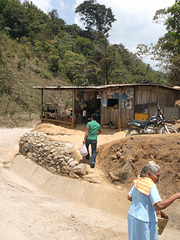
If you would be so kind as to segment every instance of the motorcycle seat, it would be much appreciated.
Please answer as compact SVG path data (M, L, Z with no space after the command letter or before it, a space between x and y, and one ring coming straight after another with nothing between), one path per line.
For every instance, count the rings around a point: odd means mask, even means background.
M129 121L129 123L127 124L131 125L140 126L138 127L143 128L151 123L151 119L150 119L146 121L134 120Z

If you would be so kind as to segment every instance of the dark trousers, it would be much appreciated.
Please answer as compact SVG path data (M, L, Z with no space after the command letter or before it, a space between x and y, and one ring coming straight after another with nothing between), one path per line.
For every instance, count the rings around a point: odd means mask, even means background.
M95 140L86 139L86 146L88 151L88 155L86 157L88 160L89 156L89 145L91 145L92 153L91 161L91 165L93 165L94 167L96 159L96 155L97 141Z
M82 117L82 124L85 123L86 123L86 116Z

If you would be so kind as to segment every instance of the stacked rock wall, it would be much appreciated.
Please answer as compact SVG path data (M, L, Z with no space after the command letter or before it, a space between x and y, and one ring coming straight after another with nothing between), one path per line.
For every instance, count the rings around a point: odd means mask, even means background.
M71 144L54 141L48 138L46 134L39 132L31 132L33 133L26 134L22 136L19 142L19 153L25 156L26 156L52 173L69 176L74 178L78 178L86 174L86 165L81 163L80 164L74 159L73 154L73 147Z

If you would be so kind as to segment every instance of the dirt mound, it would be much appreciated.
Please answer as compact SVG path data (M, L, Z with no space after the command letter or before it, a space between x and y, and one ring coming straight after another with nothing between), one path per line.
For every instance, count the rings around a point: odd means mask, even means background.
M149 161L153 161L158 164L161 168L161 174L160 183L158 188L162 196L168 196L180 190L180 134L164 135L150 135L136 136L125 138L100 146L98 156L97 163L97 167L101 169L104 173L106 178L110 182L118 184L123 184L124 187L130 188L132 182L139 174L141 170Z
M75 130L66 128L59 126L58 126L51 124L45 123L41 123L43 124L38 124L32 131L42 132L47 134L50 135L67 135L72 134L76 132L76 133L79 131ZM79 132L81 132L80 130Z

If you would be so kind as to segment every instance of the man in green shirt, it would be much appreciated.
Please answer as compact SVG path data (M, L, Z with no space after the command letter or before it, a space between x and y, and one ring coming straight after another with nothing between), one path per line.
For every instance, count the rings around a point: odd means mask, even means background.
M87 154L86 158L89 159L89 145L91 145L92 152L91 163L91 168L94 168L95 166L96 157L97 139L97 135L101 134L101 128L100 124L96 121L97 117L97 114L93 113L91 116L91 121L87 123L87 127L84 138L83 143L84 145L86 142L86 146L88 151L88 156Z

